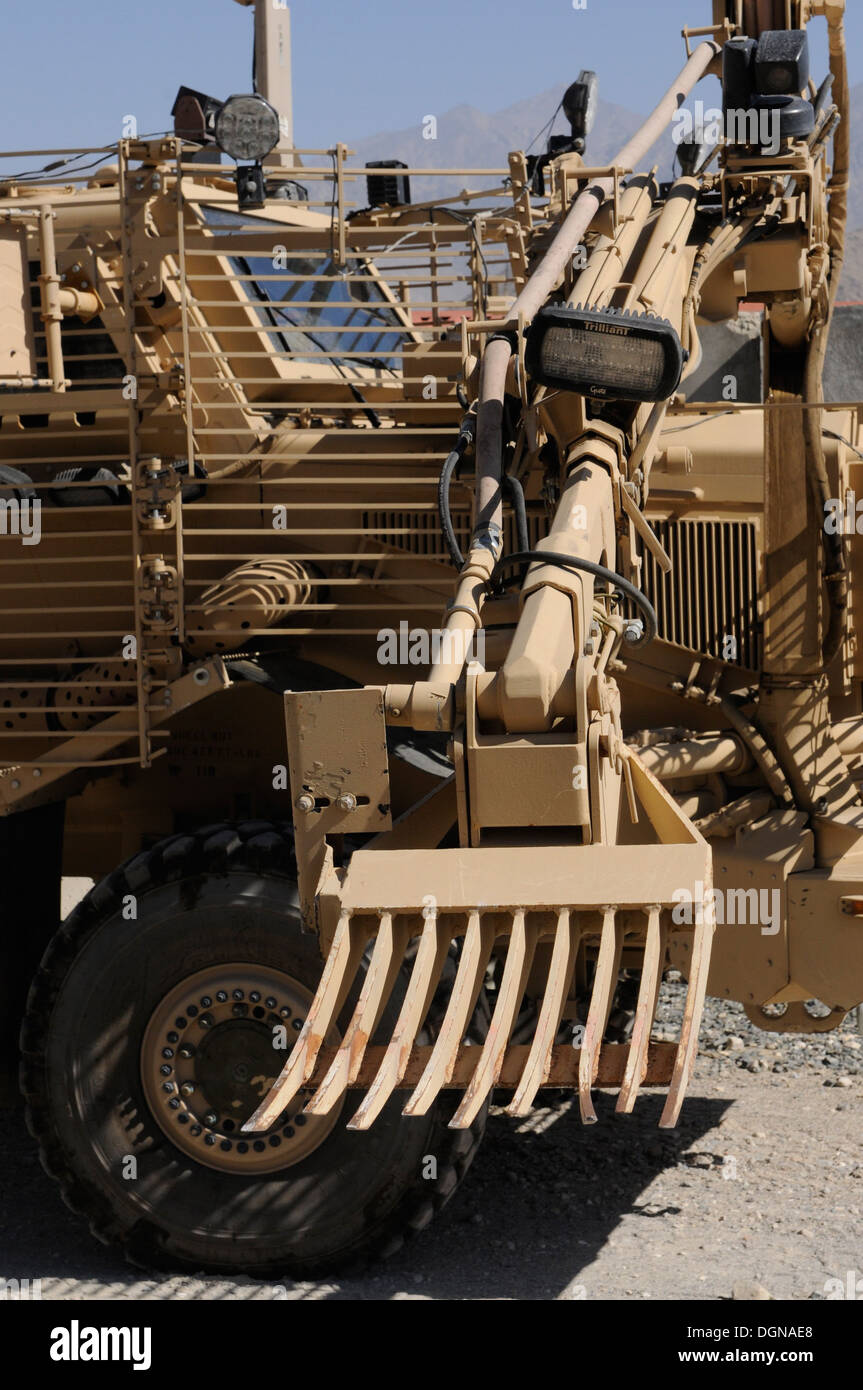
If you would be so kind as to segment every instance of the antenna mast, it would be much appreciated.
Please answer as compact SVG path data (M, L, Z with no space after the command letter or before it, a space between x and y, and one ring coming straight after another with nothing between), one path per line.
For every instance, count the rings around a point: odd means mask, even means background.
M292 155L294 145L290 11L284 0L235 0L241 5L254 7L255 34L254 39L255 89L279 112L281 132L279 144L265 163L291 166L294 162Z

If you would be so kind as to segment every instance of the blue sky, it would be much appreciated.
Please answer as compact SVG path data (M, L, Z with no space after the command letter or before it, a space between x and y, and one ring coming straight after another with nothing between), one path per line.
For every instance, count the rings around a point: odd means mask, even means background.
M683 55L680 27L710 22L711 0L587 0L585 9L575 9L570 0L317 0L293 0L294 120L299 145L318 146L412 125L465 102L489 113L573 79L582 66L597 69L604 98L645 113L680 67ZM1 150L106 144L120 137L123 116L135 115L140 133L166 129L175 92L182 82L221 97L251 87L251 11L231 0L41 0L28 6L6 2L0 21L4 55ZM848 24L851 82L863 81L863 4L851 0ZM825 58L814 63L819 78ZM815 54L827 54L822 41Z

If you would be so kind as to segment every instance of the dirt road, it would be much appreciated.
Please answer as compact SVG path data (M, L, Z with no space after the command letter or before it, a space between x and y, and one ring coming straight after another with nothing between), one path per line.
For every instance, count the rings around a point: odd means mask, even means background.
M584 1130L571 1101L535 1113L526 1123L493 1112L484 1144L465 1183L435 1225L389 1262L360 1277L319 1284L258 1284L214 1278L147 1279L97 1242L65 1208L40 1167L20 1114L5 1113L0 1142L0 1277L41 1278L43 1298L255 1298L385 1300L729 1299L736 1285L759 1284L775 1298L823 1299L852 1275L863 1298L863 1041L849 1019L842 1032L805 1040L766 1035L750 1027L738 1006L711 1002L705 1022L702 1051L678 1131L658 1131L660 1097L644 1095L632 1117L614 1117L612 1095L599 1095L600 1124Z

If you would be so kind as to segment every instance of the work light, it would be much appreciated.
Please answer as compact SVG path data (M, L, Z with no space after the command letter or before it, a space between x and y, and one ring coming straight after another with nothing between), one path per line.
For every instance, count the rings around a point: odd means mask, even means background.
M573 138L582 141L589 135L595 122L598 104L598 76L593 70L582 70L577 80L567 89L562 100L564 115L570 124Z
M680 379L684 358L679 337L670 322L652 315L609 309L568 308L549 305L539 311L528 332L525 361L529 375L539 384L576 392L592 398L658 402L666 399L675 391Z
M265 99L257 95L234 95L227 99L215 119L215 135L218 145L228 156L236 161L261 161L277 145L280 137L280 129L278 113Z

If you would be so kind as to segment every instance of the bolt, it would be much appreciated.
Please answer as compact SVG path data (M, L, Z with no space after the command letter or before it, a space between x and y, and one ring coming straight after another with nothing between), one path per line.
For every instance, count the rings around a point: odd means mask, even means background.
M828 802L826 798L822 797L815 802L814 808L817 815L823 816L827 814L828 808Z
M194 1083L187 1081L182 1084L180 1088L181 1092L184 1096L191 1096L196 1090Z
M296 809L304 813L309 813L315 809L315 802L313 797L308 794L301 794L296 801Z
M356 797L350 793L345 793L337 798L336 805L341 812L349 813L356 809L357 803Z
M218 1115L214 1112L210 1111L205 1114L203 1118L206 1125L211 1126L215 1126L218 1122Z
M179 1049L180 1056L186 1059L191 1059L195 1054L195 1048L191 1045L185 1045Z
M630 644L637 643L643 637L644 631L644 625L641 619L634 619L627 622L624 632L624 641Z

